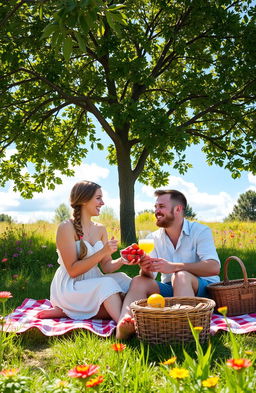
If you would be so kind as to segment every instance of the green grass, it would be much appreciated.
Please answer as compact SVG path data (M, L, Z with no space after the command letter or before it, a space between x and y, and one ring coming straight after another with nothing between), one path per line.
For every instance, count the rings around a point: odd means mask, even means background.
M178 392L254 392L256 388L256 382L254 376L254 365L240 371L226 369L225 361L234 355L230 334L220 333L210 338L213 350L209 376L219 376L219 381L215 388L203 388L201 382L201 377L195 374L201 366L197 356L197 349L195 343L186 344L184 348L181 344L149 345L141 342L135 337L128 342L124 352L116 353L110 345L116 342L114 336L105 339L83 330L75 331L60 337L46 338L36 328L21 335L6 335L0 330L0 347L3 351L0 369L19 368L17 376L9 379L16 383L16 390L6 389L7 378L0 375L0 393L29 391L33 393L56 392L81 392L80 381L68 377L67 372L76 365L86 363L100 365L100 372L104 377L104 382L98 386L100 392ZM55 271L58 266L55 242L56 225L43 223L41 224L0 226L0 290L10 291L14 296L6 302L7 313L19 305L26 297L38 299L49 298L49 287ZM244 261L249 277L254 277L256 273L255 257L256 253L255 239L256 225L240 223L221 224L211 223L217 249L222 263L230 255L237 255ZM255 362L256 342L254 334L235 336L241 358L248 358ZM169 375L169 370L175 367L189 369L189 376L178 381ZM228 273L230 279L241 278L243 274L237 262L231 262ZM122 270L132 276L138 274L138 266L124 266ZM159 363L173 356L177 356L176 365L165 367ZM186 354L195 359L195 363L186 362ZM203 344L202 349L206 352L208 344ZM246 354L245 350L251 350L253 355ZM147 229L144 222L142 229ZM4 263L1 259L8 259Z

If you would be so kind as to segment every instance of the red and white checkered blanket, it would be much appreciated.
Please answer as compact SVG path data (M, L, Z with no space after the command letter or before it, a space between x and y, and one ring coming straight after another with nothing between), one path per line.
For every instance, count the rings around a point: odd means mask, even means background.
M79 328L86 329L100 336L107 337L112 334L116 326L115 322L111 320L73 320L68 318L50 319L40 319L36 318L36 314L40 311L51 307L50 301L46 299L41 300L25 299L21 306L18 307L10 314L6 318L5 331L20 333L32 328L38 328L44 335L49 336L61 335L71 330ZM233 333L240 334L256 331L256 313L230 317L226 319ZM225 320L225 318L221 315L213 314L210 327L210 331L213 336L218 330L229 330Z
M22 304L6 317L5 330L11 332L21 333L32 328L38 328L44 335L49 336L61 335L75 329L79 328L86 329L100 336L107 337L111 335L116 326L115 322L111 320L98 320L94 319L86 320L73 320L69 318L47 319L39 319L35 316L39 311L47 309L51 307L50 301L46 299L41 300L25 299Z
M221 315L213 314L211 321L210 330L211 334L215 334L218 330L224 330L228 331L230 327L230 329L233 333L238 334L242 334L251 332L256 331L256 313L251 313L253 314L247 314L236 316L231 317L227 317L225 321L225 318ZM227 325L228 323L229 327Z

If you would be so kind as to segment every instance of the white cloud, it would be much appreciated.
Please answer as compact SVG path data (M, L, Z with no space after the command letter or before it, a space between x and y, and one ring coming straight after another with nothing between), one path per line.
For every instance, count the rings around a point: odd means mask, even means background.
M11 207L18 206L20 205L19 198L20 197L18 193L17 193L12 190L12 186L10 186L6 192L0 192L1 208L4 212L7 208Z
M60 176L63 184L56 186L55 190L46 190L41 193L35 194L31 200L24 200L19 193L14 193L12 190L12 183L7 191L0 192L1 202L1 211L9 215L18 222L33 222L41 219L51 221L53 218L55 209L62 203L69 204L69 197L71 189L76 182L83 180L88 180L98 182L102 179L109 177L109 170L92 163L91 165L85 164L80 165L73 168L75 172L74 177ZM117 202L109 200L115 206ZM15 206L19 209L14 209Z
M256 192L256 176L251 173L248 174L248 179L249 183L251 183L246 191L251 190Z
M248 174L248 179L249 183L251 183L256 186L256 176L251 173Z
M197 187L194 183L188 182L179 177L174 176L170 176L168 185L165 187L161 187L164 189L176 189L182 192L186 196L188 203L193 209L196 214L198 219L201 220L210 222L213 221L222 221L232 210L235 202L235 198L231 197L228 193L224 192L220 192L216 194L211 194L204 192L200 192ZM154 190L152 187L147 186L143 186L142 190L147 196L152 197L152 202L153 200ZM153 208L153 203L151 208Z

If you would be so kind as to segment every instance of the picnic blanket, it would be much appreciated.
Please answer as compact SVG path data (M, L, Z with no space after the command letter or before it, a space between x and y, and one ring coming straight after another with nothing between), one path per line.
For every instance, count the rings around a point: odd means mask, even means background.
M26 298L20 306L16 308L13 312L6 317L6 322L4 326L4 331L20 333L32 328L38 328L45 336L54 336L61 335L75 329L80 328L88 330L100 336L107 337L111 335L116 327L116 323L112 320L99 320L95 319L85 320L73 320L69 318L43 319L39 319L35 316L38 312L52 307L49 300L45 299L41 300L37 300Z
M9 332L21 333L32 328L38 328L45 336L52 336L61 335L75 329L80 328L88 330L100 336L107 337L111 335L116 327L116 323L112 320L98 320L94 319L86 320L73 320L68 318L48 319L37 319L36 314L40 311L51 307L50 301L46 299L41 300L25 299L22 304L6 317L6 324L4 325L4 329ZM256 331L256 313L253 314L247 314L239 316L229 317L228 316L227 321L233 333L240 334ZM220 330L229 330L225 318L221 315L213 314L210 327L210 333L213 335Z
M218 330L223 330L227 331L230 329L235 334L240 334L249 333L255 331L256 331L256 313L251 313L253 314L247 314L236 316L231 317L227 317L225 321L224 315L214 314L212 316L210 328L210 332L211 334L215 334ZM229 326L226 325L228 324Z

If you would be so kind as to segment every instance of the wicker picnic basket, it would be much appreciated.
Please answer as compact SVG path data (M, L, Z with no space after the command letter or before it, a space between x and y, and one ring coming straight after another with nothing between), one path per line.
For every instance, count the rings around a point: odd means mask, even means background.
M189 324L189 320L194 327L198 326L203 327L199 337L201 342L205 341L209 338L211 317L214 309L215 303L212 299L197 297L165 297L165 308L155 308L147 306L147 299L144 299L133 302L130 306L135 320L135 327L138 338L149 343L155 344L169 342L186 342L193 341L193 336ZM187 309L170 309L173 305L192 306Z
M224 280L218 283L209 284L207 288L209 295L216 303L216 310L220 307L227 306L227 315L232 316L246 314L256 312L256 279L252 278L248 278L245 266L241 259L235 256L229 256L224 263ZM235 260L240 264L243 274L243 279L229 280L227 270L228 272L228 268L230 260Z

